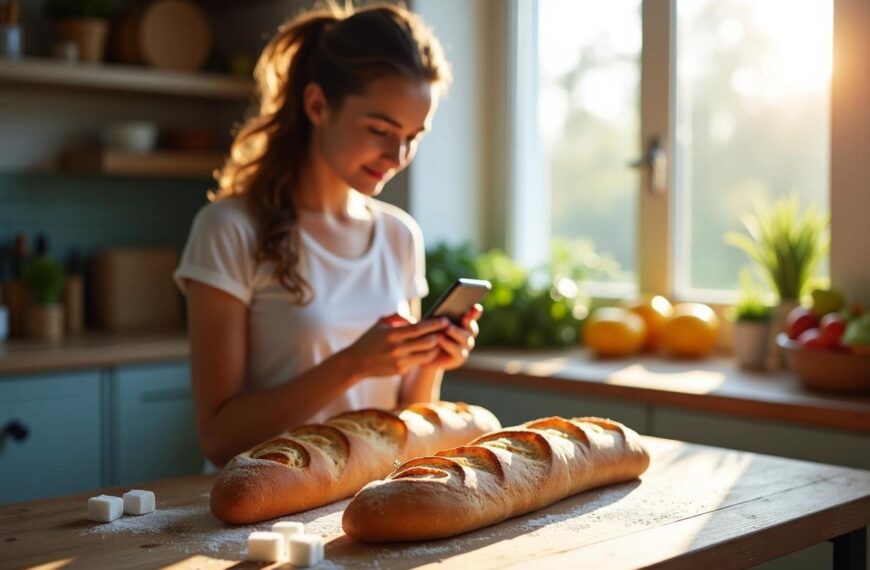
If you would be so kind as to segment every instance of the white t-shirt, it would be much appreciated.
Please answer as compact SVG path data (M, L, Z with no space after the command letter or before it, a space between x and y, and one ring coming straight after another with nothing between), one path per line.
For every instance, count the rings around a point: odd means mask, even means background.
M174 276L179 287L185 292L187 279L194 279L233 295L248 306L248 354L245 384L247 391L258 391L285 383L351 344L383 316L394 313L410 314L409 300L423 297L429 292L425 278L423 241L419 227L409 215L397 207L369 198L365 201L373 217L374 230L369 249L360 257L352 259L340 257L326 249L305 231L300 231L300 272L315 292L312 303L302 306L293 304L289 293L274 276L272 262L254 262L258 241L256 221L243 197L230 197L204 206L195 218L189 238ZM390 408L396 406L400 377L366 378L355 384L336 400L309 418L299 418L289 423L297 424L320 422L338 413L367 407Z

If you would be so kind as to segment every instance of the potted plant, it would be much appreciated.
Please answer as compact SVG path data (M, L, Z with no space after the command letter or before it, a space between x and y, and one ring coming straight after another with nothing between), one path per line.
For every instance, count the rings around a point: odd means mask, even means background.
M765 302L763 293L760 288L752 286L748 271L743 271L741 277L741 293L737 301L731 310L731 317L734 322L733 337L735 359L739 367L752 370L762 369L766 365L770 333L769 332L773 309Z
M108 0L48 0L45 5L45 12L48 18L56 21L55 32L58 40L71 42L78 47L78 60L89 63L98 63L103 61L109 32L109 16L110 12Z
M800 213L796 198L779 199L771 207L757 206L755 213L745 216L742 222L749 235L732 231L726 234L726 242L744 251L757 266L761 273L779 297L778 303L774 310L768 338L769 352L773 360L770 364L775 367L781 367L783 363L775 348L775 336L783 330L788 313L799 304L799 299L806 290L820 263L829 249L828 218L813 206Z
M30 295L31 303L27 310L26 331L29 336L47 340L58 340L62 338L64 333L64 313L63 306L60 302L63 290L65 277L61 265L46 255L38 255L30 260L21 273Z

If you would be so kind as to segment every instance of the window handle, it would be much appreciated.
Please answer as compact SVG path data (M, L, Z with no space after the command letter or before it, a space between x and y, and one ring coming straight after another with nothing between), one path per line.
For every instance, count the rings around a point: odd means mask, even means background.
M668 163L667 154L660 141L660 138L657 136L652 138L644 155L638 159L628 164L633 168L646 169L650 170L648 190L653 194L662 194L666 192L667 188L667 171Z

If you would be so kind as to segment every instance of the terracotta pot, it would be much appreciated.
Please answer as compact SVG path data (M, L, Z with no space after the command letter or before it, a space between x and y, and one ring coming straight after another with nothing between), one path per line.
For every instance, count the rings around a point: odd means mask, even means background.
M741 368L751 370L759 370L765 368L768 350L768 344L770 324L765 321L739 321L734 324L734 353L737 364Z
M28 307L26 324L27 334L30 337L45 340L54 341L61 340L64 335L64 308L62 304L53 304L49 305L32 305Z
M57 39L70 41L76 44L78 48L79 60L86 63L98 63L104 60L109 30L109 23L107 19L93 18L72 18L59 21L56 26Z

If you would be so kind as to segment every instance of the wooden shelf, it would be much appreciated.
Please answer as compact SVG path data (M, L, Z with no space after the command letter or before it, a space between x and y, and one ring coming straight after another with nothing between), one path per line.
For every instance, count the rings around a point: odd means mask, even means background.
M112 64L90 64L70 63L49 59L25 58L18 60L0 60L0 84L19 84L60 86L204 98L246 101L254 94L254 81L212 73L191 73Z
M224 153L211 151L206 152L178 151L159 151L148 153L139 153L105 150L68 151L59 160L60 169L67 172L125 176L181 177L210 177L215 169L220 167L224 158Z

